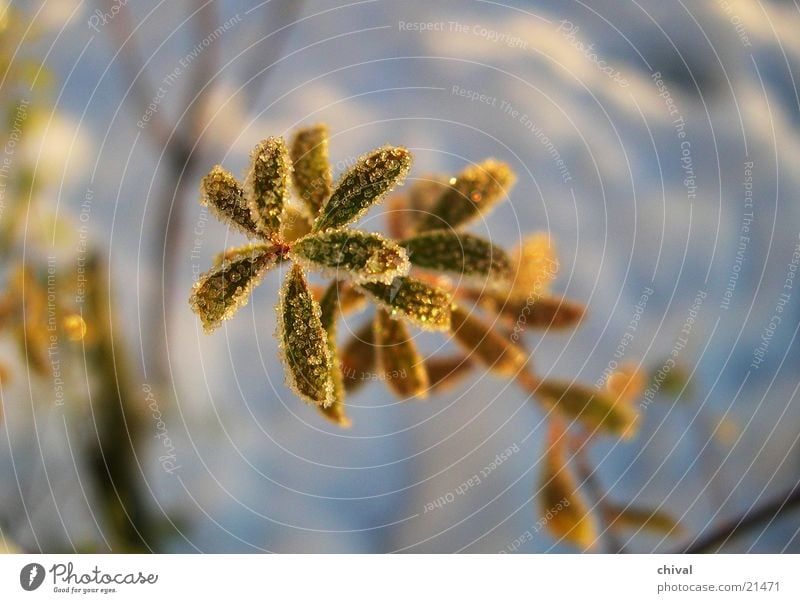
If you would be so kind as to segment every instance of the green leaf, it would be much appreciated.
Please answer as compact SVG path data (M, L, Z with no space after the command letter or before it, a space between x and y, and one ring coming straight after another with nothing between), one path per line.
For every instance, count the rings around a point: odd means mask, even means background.
M328 288L320 301L321 319L322 326L326 333L327 343L331 359L332 400L330 405L317 407L324 417L341 427L350 427L352 423L347 415L345 405L345 393L341 363L337 349L336 340L336 321L339 315L340 302L339 304L341 282L334 282Z
M527 361L527 355L523 349L513 343L505 336L500 334L462 308L454 305L451 310L451 331L455 340L465 351L469 358L475 358L495 373L506 376L515 376L522 370Z
M326 334L321 322L321 310L319 305L313 298L301 267L294 264L287 276L281 291L278 309L278 331L281 353L287 368L287 382L301 398L313 404L328 406L333 402L332 360Z
M227 250L216 266L202 275L194 285L190 300L191 307L200 317L205 331L209 333L218 327L222 321L229 319L238 309L246 304L252 291L268 269L273 267L281 257L281 249L275 246L265 245L249 245L244 247Z
M606 392L601 392L584 385L558 380L545 380L538 384L533 392L544 404L565 416L579 421L589 428L596 429L624 437L632 437L635 433L638 416L633 407L628 403Z
M375 378L375 369L377 361L376 349L374 344L373 321L369 320L358 329L341 350L340 360L344 383L345 391L351 393L367 382Z
M511 259L504 251L490 242L474 235L452 231L439 230L422 233L408 239L402 243L407 249L411 262L418 267L445 272L449 272L468 277L487 277L493 280L504 281L509 279L513 276Z
M405 324L398 320L393 319L386 311L381 309L376 313L374 328L375 343L378 349L378 364L388 387L397 395L403 398L416 397L425 398L427 394L429 382L423 359L416 347Z
M375 150L360 158L356 164L341 177L331 196L323 207L313 229L316 232L332 228L339 228L357 220L374 204L379 202L392 188L402 180L410 169L411 161L411 154L405 148L385 146Z
M633 530L642 530L664 535L679 535L684 531L679 524L669 515L661 511L637 508L629 506L625 507L610 506L608 510L608 523L610 527Z
M395 243L379 235L347 229L329 230L319 233L311 234L295 242L292 248L292 258L311 268L322 270L326 276L337 278L347 277L355 283L376 282L391 283L395 277L407 275L410 265L405 250Z
M550 436L545 454L545 466L540 476L541 484L541 493L539 497L539 523L544 524L554 537L566 540L584 550L592 548L598 539L598 532L595 520L590 513L589 506L580 491L577 481L568 466L564 441L566 436L561 435L560 439Z
M212 213L219 221L233 226L245 234L252 236L257 234L257 226L251 215L248 205L245 200L243 189L235 177L218 164L201 180L201 204L208 206Z
M381 283L367 283L360 285L361 289L367 293L377 302L388 310L392 316L401 316L425 330L441 331L450 329L450 294L445 290L431 286L421 281L407 277L398 277L389 285Z
M324 203L330 197L332 186L332 176L328 156L328 128L323 124L317 124L310 127L301 129L296 132L291 145L291 158L294 166L293 181L297 195L304 203L313 216L317 216Z
M430 382L429 391L434 392L440 392L445 391L457 385L459 381L465 377L473 367L472 363L466 356L460 355L455 355L451 356L432 357L425 360L426 368Z
M251 163L245 184L245 196L254 223L260 236L272 240L276 239L279 234L283 209L288 200L288 184L292 167L285 144L281 138L271 137L258 144L251 155Z
M456 179L451 179L449 188L441 196L430 214L421 221L417 231L436 230L450 228L457 229L463 227L480 216L485 215L501 200L505 197L515 181L515 176L507 164L490 159L480 164L468 167Z

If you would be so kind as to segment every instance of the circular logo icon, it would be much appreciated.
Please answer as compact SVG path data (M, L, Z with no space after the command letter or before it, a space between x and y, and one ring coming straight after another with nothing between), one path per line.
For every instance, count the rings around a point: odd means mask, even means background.
M43 583L45 576L45 570L43 566L37 563L30 563L23 567L20 573L20 583L23 589L27 591L32 591L37 589Z

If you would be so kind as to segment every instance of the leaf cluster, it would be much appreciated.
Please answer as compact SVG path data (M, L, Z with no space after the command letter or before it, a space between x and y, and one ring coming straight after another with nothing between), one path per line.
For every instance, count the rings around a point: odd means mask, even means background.
M202 200L220 220L255 240L250 245L225 251L194 286L190 302L208 332L216 328L246 302L254 287L268 270L289 262L277 305L277 333L288 382L300 398L316 406L326 418L343 427L350 426L344 397L377 376L402 400L420 398L452 386L478 368L514 381L555 418L590 435L604 433L629 438L636 430L637 416L632 403L645 387L637 371L614 373L602 389L566 379L543 379L536 375L525 339L531 331L547 332L577 326L586 311L582 304L553 295L549 289L558 272L558 261L548 234L534 233L510 251L465 230L505 199L516 178L507 164L491 159L468 167L452 178L422 177L404 192L389 199L387 235L353 229L353 224L403 180L411 167L411 153L402 147L384 146L364 155L334 183L328 158L328 128L320 124L297 131L288 145L280 138L268 138L255 148L243 184L218 165L201 181ZM553 442L546 453L542 502L551 506L564 499L571 502L550 524L550 531L586 548L597 532L572 472L564 447ZM459 351L424 357L415 345L413 329L444 332ZM362 309L370 301L377 309L341 346L337 340L337 323L345 315ZM306 271L314 271L331 280L327 287L310 287ZM630 524L632 513L619 513L612 518L615 525Z

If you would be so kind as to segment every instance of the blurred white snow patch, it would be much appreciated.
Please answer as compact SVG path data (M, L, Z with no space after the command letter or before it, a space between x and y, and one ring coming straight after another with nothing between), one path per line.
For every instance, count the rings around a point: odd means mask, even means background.
M224 148L230 148L234 143L234 136L243 131L246 115L246 101L245 92L240 88L228 82L223 82L217 85L212 86L203 106L202 123L206 124L202 136L209 138L212 145Z
M36 180L45 185L58 186L74 183L84 176L89 167L93 146L90 142L90 137L74 118L62 112L54 112L47 118L34 119L31 123L23 144L23 157L27 164L35 166Z
M80 0L50 0L45 2L44 6L37 16L37 22L45 28L52 31L59 31L76 23L82 20L87 3L85 3Z

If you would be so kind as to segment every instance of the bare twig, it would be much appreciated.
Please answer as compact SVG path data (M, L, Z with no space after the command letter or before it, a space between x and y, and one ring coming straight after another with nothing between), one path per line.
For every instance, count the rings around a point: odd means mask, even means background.
M739 517L723 523L701 538L696 538L679 552L691 554L713 552L717 552L731 539L740 534L763 524L769 524L783 514L787 513L800 507L800 482L787 493L781 495L774 500L752 510Z

